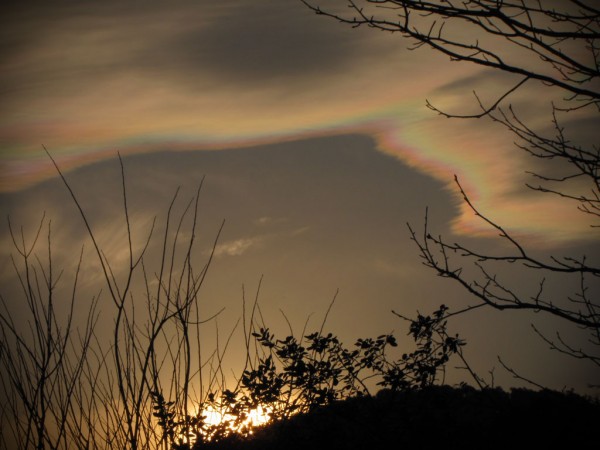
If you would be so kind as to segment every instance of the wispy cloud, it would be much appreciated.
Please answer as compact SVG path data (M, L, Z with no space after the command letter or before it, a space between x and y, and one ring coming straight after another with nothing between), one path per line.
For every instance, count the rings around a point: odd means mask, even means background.
M394 262L379 258L372 262L372 266L375 270L379 272L393 277L397 279L406 279L414 276L414 272L415 264L408 264L404 261L396 261Z
M262 237L255 237L253 238L242 238L218 244L215 250L214 254L216 257L233 256L239 256L245 253L253 247L255 247L262 241Z
M297 228L289 232L289 237L293 237L302 235L309 231L311 227L307 226L305 226L303 227Z
M264 226L273 223L274 219L272 217L264 216L254 220L254 224L258 226Z
M263 216L259 218L258 218L253 221L254 225L259 226L265 226L284 223L288 220L284 217L277 217Z
M303 235L311 229L308 225L276 232L263 234L251 237L244 237L227 241L219 244L216 246L214 254L217 257L236 256L240 256L251 250L260 247L264 247L282 239L288 239ZM257 224L266 224L272 221L276 222L285 221L285 219L273 219L269 217L263 217L254 222Z

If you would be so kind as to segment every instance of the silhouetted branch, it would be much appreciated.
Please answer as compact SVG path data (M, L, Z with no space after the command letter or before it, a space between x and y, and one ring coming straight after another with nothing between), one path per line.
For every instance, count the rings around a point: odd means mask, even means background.
M364 26L388 32L398 33L412 41L414 50L424 45L448 56L451 60L468 62L488 68L499 70L561 88L577 96L596 100L600 99L600 93L588 82L599 75L599 50L595 43L600 37L600 18L594 8L574 8L570 5L546 7L542 4L470 0L459 3L440 1L408 0L343 0L350 12L346 14L325 9L308 0L301 1L317 14L332 18L355 27ZM509 51L513 51L515 47L532 55L554 69L550 73L542 68L522 66L508 62ZM584 62L577 52L558 46L565 41L579 41L587 43L588 61ZM471 32L462 34L456 33L456 28L446 32L446 23ZM478 34L494 38L486 43L477 39Z
M600 111L600 10L590 2L574 0L555 3L467 0L460 2L428 0L341 0L347 7L346 12L318 6L318 1L301 0L316 13L355 27L364 26L397 34L409 40L411 51L426 46L457 61L519 76L519 81L501 95L489 106L485 106L478 94L473 92L480 112L473 115L442 111L427 101L426 106L448 118L488 118L506 127L518 140L516 146L538 159L555 163L549 175L538 170L529 172L538 182L526 184L533 191L552 194L575 203L578 211L592 219L591 227L598 227L600 216L600 148L595 141L585 146L570 141L558 115L584 110L588 116L597 118ZM462 311L484 306L502 310L526 310L548 314L589 332L593 345L600 345L600 305L589 291L591 281L600 276L600 268L589 264L584 256L580 258L550 256L543 260L530 254L521 239L514 236L504 227L488 218L475 207L455 176L456 184L464 202L472 212L509 245L510 251L500 255L483 252L430 235L426 211L423 233L419 236L409 224L410 236L419 249L423 262L440 276L454 280L480 302ZM552 105L553 135L547 135L527 125L507 102L526 84L535 83L562 90L564 105ZM532 295L523 295L517 285L505 280L490 267L492 263L515 265L540 277L538 292ZM545 287L546 276L571 275L580 277L579 291L557 302L548 299ZM589 352L570 346L558 334L555 342L538 333L553 349L597 364L597 357ZM450 258L458 255L458 263Z
M600 275L600 269L587 264L585 259L562 258L550 257L550 262L544 262L530 255L524 247L503 228L482 214L474 207L457 180L457 184L466 204L470 207L475 215L498 231L499 237L509 242L516 251L507 255L490 255L472 250L460 244L448 244L440 237L433 237L428 230L427 212L422 237L418 237L415 231L408 225L412 240L418 245L424 265L433 269L441 276L455 280L474 296L480 300L480 304L466 308L461 313L485 305L500 310L528 310L550 314L587 330L594 336L596 345L600 344L598 337L600 332L600 305L588 296L587 276L596 277ZM523 269L549 274L556 273L572 274L580 276L580 292L574 297L568 299L574 306L570 308L564 304L560 305L544 299L544 277L541 278L537 294L532 297L523 296L493 273L486 269L486 264L492 262L503 262L509 264L520 264ZM571 355L579 359L588 359L597 364L598 357L578 349L573 349L560 339L561 347L545 338L552 348ZM468 261L472 261L472 265L480 271L481 279L475 279L464 274L463 265ZM457 254L461 257L459 266L452 266L449 254Z
M513 377L514 378L525 382L537 388L542 390L547 389L546 387L521 375L517 372L511 367L507 366L502 360L499 356L498 360L504 369L508 371Z

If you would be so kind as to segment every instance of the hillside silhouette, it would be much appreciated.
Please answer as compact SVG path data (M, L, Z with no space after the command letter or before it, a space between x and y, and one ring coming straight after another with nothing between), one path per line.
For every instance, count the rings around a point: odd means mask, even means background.
M568 392L564 393L549 390L535 391L524 389L514 389L508 392L498 388L478 390L468 387L432 386L421 390L411 390L403 392L381 391L375 396L354 397L319 408L312 412L295 416L257 429L251 437L243 438L234 435L219 442L201 444L195 448L252 450L299 449L475 449L495 449L528 446L535 448L553 447L565 445L569 448L581 448L597 441L597 433L600 420L600 405L597 401Z

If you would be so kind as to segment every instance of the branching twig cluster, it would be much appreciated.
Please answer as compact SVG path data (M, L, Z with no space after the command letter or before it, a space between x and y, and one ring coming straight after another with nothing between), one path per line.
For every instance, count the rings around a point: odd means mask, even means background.
M184 415L200 403L208 390L218 389L220 381L217 375L222 354L218 348L203 361L199 327L217 316L201 317L199 305L199 293L212 259L212 252L200 270L193 260L198 212L198 200L202 183L179 217L173 217L179 190L175 194L167 211L163 235L158 244L163 250L157 264L149 264L145 257L154 235L154 222L140 251L135 252L123 163L121 159L123 213L128 257L125 270L116 267L103 249L90 221L71 186L50 154L46 150L83 220L103 275L104 292L108 292L112 312L102 318L103 330L97 331L99 294L84 303L76 289L83 259L81 251L68 304L63 294L56 294L63 272L58 273L52 254L50 226L45 261L37 247L46 220L42 219L32 242L28 242L24 232L15 233L9 219L9 226L17 256L13 258L13 265L27 309L20 312L21 299L0 297L0 355L1 435L0 448L120 448L143 449L157 448L157 443L169 447L179 440L190 440L192 429L184 428L178 436L161 434L157 422L166 420L165 406L173 413ZM153 404L164 392L174 403L161 404L160 417L155 415ZM73 317L81 310L89 311L82 327ZM145 288L145 295L133 294L134 284ZM221 230L219 230L212 247L213 253ZM108 333L112 333L112 342L106 340ZM67 307L67 314L56 312Z
M424 264L433 269L440 276L454 280L464 287L479 302L472 308L486 305L498 310L526 310L545 313L555 316L589 332L591 343L600 347L600 305L590 293L590 286L600 275L600 268L587 264L585 257L578 259L570 257L558 257L550 256L549 260L542 260L532 255L506 230L479 212L472 204L457 180L457 184L466 202L474 213L498 232L499 236L510 244L513 252L500 255L485 254L458 243L449 243L440 236L433 236L430 232L426 213L423 233L419 236L412 227L408 225L411 237L418 247ZM535 295L527 296L521 293L518 286L512 286L509 280L504 279L489 266L499 262L516 266L537 276L541 273L539 288ZM568 297L565 302L558 303L547 297L548 293L545 289L546 276L564 274L579 277L579 291ZM600 355L579 349L574 349L558 333L555 340L543 337L553 348L581 359L585 358L596 364L600 364ZM464 269L468 266L476 267L479 276L465 275ZM452 259L453 254L459 257Z
M546 168L528 172L536 180L526 185L534 191L551 194L574 203L579 211L590 219L591 232L600 225L600 147L596 141L579 143L578 136L569 136L562 122L569 113L597 121L600 110L600 10L595 2L583 0L548 2L536 0L463 0L339 0L348 7L346 12L328 10L309 0L301 0L316 13L356 27L364 26L401 35L412 43L410 49L428 47L447 56L453 61L470 63L483 68L515 75L515 83L488 106L474 92L479 112L475 114L442 111L427 100L427 107L447 118L488 118L505 126L517 140L516 146L544 163ZM584 257L549 257L545 260L532 256L523 241L478 211L456 179L460 194L472 212L494 230L510 247L510 252L500 257L431 235L426 214L423 234L417 234L409 224L411 239L417 244L424 263L439 275L457 282L478 301L464 312L486 305L499 310L529 310L551 315L588 332L592 348L600 349L600 309L597 286L600 269ZM562 105L550 104L552 132L542 131L528 125L508 101L526 86L535 83L563 94ZM535 295L527 295L510 280L503 279L497 270L498 264L521 267L539 280L539 289ZM558 333L552 339L533 328L554 350L600 365L600 354L570 343ZM578 287L571 295L557 301L548 296L547 278L565 275L577 277Z
M600 37L600 10L586 1L566 1L550 7L539 1L504 1L490 0L442 1L412 0L341 0L348 8L349 13L340 13L327 10L308 0L301 1L317 13L356 27L364 26L388 32L397 33L412 40L414 49L427 45L456 61L465 61L489 68L511 73L520 76L522 83L528 80L535 80L564 89L575 96L592 99L597 104L600 93L587 84L600 75L600 46L596 43ZM521 50L526 54L534 56L543 63L526 67L522 61L513 64L509 55L517 49ZM578 44L574 50L570 44L574 42Z

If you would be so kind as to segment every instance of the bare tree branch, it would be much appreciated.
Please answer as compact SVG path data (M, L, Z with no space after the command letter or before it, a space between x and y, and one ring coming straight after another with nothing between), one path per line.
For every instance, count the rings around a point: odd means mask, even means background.
M519 76L519 80L487 107L474 91L480 113L472 114L442 111L427 99L426 106L447 118L488 118L503 125L517 139L516 147L545 163L545 168L528 172L536 181L525 185L537 193L554 195L575 204L574 214L586 214L592 231L600 225L600 147L597 142L580 144L572 141L563 124L566 115L575 111L597 120L600 111L600 10L592 1L574 0L552 3L533 0L466 0L458 2L439 0L339 0L347 6L346 11L321 8L316 0L300 0L316 13L355 27L365 26L407 38L411 50L428 47L456 61ZM597 292L590 289L600 275L600 268L588 263L587 257L557 256L551 255L543 259L531 255L523 240L478 210L455 177L458 191L467 207L510 247L505 254L492 254L447 241L430 233L426 210L423 231L419 236L409 224L409 233L419 250L423 263L441 276L455 281L479 302L460 311L485 306L500 310L526 310L550 315L588 333L591 345L600 346L600 305ZM509 102L523 87L537 82L549 89L557 89L563 93L563 105L552 104L552 135L529 126L519 116ZM497 264L517 266L539 281L537 293L524 294L521 287L497 273ZM554 350L598 365L598 356L568 342L559 334L552 340L533 329ZM558 276L579 277L579 288L565 298L552 301L547 291L547 279ZM503 366L516 377L524 380L500 361Z

